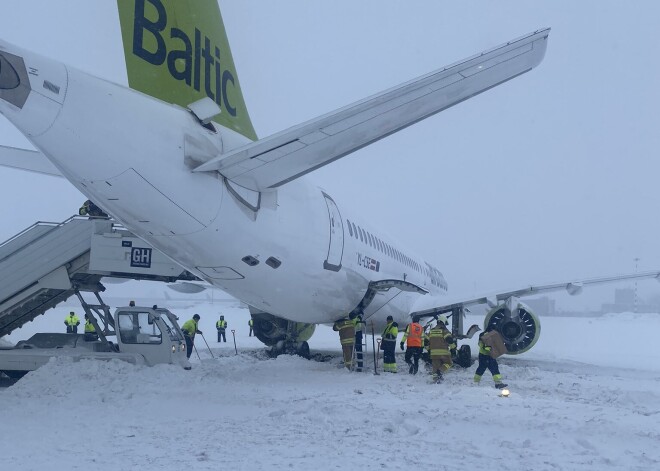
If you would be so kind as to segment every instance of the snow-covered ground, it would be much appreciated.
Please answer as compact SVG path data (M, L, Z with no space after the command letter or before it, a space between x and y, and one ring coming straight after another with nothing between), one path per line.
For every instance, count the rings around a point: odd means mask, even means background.
M216 359L212 358L201 338L196 342L201 361L194 355L192 372L174 366L138 367L120 362L70 362L56 359L7 389L0 389L0 420L3 432L0 442L1 469L26 470L144 470L389 469L644 470L660 469L660 354L657 337L660 327L660 315L640 314L611 315L600 318L543 318L543 334L537 346L527 354L503 359L500 367L512 394L508 399L499 397L487 372L481 385L472 384L474 369L449 371L443 384L431 384L427 375L408 376L401 351L397 351L400 374L351 373L339 368L339 340L329 327L320 326L310 343L312 350L331 357L328 362L310 361L290 356L268 359L258 341L247 336L247 310L235 308L222 308L231 328L236 329L237 356L229 332L227 344L216 344L214 324L219 306L201 305L179 312L183 322L195 312L202 314L201 327ZM61 312L49 313L59 326L68 308L61 308Z

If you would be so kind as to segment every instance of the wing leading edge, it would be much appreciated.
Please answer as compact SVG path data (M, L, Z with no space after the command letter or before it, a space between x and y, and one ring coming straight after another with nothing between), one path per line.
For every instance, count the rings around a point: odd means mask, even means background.
M550 29L546 28L524 36L371 97L258 141L225 153L197 167L196 172L216 171L241 186L258 191L273 189L428 117L531 70L541 62L545 53Z
M410 316L421 317L428 317L451 312L456 309L459 309L481 304L487 304L491 307L506 301L513 297L515 298L565 290L572 295L576 295L580 293L585 286L636 279L645 279L654 278L660 282L660 271L650 271L648 272L586 279L567 282L543 285L531 285L520 289L502 292L489 295L478 296L441 304L430 308L416 311L411 313Z

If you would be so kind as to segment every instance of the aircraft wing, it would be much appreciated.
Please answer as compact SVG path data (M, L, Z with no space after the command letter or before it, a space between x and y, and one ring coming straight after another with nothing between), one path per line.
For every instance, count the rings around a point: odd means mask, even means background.
M411 316L423 317L427 317L451 312L455 309L459 309L481 304L487 304L492 307L505 301L513 297L517 298L564 290L573 295L579 294L584 286L634 279L643 279L654 278L660 282L660 271L651 271L634 274L629 274L587 279L579 280L568 282L543 285L533 285L514 290L473 297L455 301L444 299L448 302L417 311L411 313Z
M3 146L0 145L0 166L4 166L14 168L55 176L62 177L58 169L39 151Z
M225 153L195 168L196 172L216 171L241 186L257 191L273 189L430 116L527 72L540 63L544 56L550 29L546 28L524 36L371 97L279 133Z

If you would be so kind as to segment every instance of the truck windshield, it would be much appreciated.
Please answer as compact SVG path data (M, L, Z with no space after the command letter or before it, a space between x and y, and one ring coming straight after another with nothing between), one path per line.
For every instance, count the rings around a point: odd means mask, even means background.
M161 331L156 322L153 314L146 312L134 312L122 312L118 313L119 332L121 337L121 341L126 344L158 344L162 343L162 336Z
M161 314L160 318L165 324L167 328L168 333L172 341L179 341L183 342L184 339L180 331L176 326L176 318L173 314L168 311L165 311L160 313Z

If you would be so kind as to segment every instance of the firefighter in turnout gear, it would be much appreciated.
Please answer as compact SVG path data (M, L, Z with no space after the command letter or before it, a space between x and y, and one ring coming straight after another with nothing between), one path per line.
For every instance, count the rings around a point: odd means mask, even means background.
M196 333L203 334L198 328L198 323L200 319L199 314L195 314L192 319L188 320L183 324L182 329L186 343L187 352L187 357L190 358L193 349L194 343L194 338Z
M398 332L398 324L394 322L392 316L387 316L387 324L382 335L381 349L384 351L383 370L384 372L397 373L397 367L395 357L395 349Z
M343 354L344 365L350 370L352 366L352 357L355 341L355 323L353 319L345 318L335 322L332 329L339 332L339 333Z
M80 326L80 321L73 311L71 311L67 317L66 315L64 322L66 326L66 333L77 333L78 327L79 324Z
M220 343L222 338L222 340L226 343L226 335L227 321L225 320L223 315L221 315L219 320L216 323L217 332L218 338L218 343Z
M508 386L502 382L502 377L500 373L497 360L491 356L491 346L485 345L482 340L482 336L493 329L489 329L479 335L479 343L478 341L479 351L478 366L474 377L474 381L477 385L479 383L484 372L487 368L491 372L496 388L500 389Z
M405 356L405 360L409 367L409 374L417 374L419 366L419 361L423 348L423 328L415 318L414 321L407 326L400 344L401 349L404 350L404 344L407 340L407 346Z
M356 371L361 372L363 367L363 353L362 349L363 341L363 326L364 322L361 313L358 314L352 313L349 317L353 321L355 328L355 345L354 347L356 354L355 354L357 365Z
M88 314L85 314L84 338L85 341L94 341L99 339L98 334L97 334L94 326L91 322L89 317Z
M434 382L438 382L442 380L442 374L451 368L452 364L450 349L456 348L452 335L447 328L448 321L444 314L438 317L436 326L431 329L428 334L429 346L429 352L432 365L432 373Z

